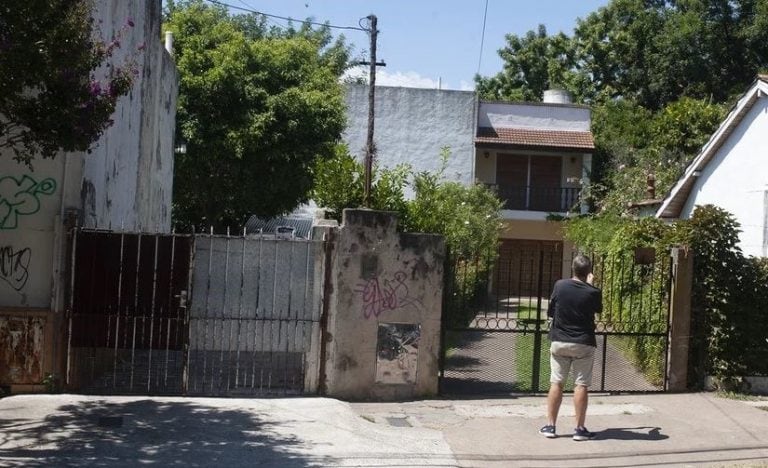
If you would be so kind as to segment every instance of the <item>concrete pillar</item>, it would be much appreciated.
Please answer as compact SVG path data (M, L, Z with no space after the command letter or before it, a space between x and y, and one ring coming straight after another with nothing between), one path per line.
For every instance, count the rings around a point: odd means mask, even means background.
M693 253L686 247L678 247L672 249L671 253L673 262L670 316L669 349L667 372L668 386L668 391L679 392L687 391L687 374L689 351L691 316L691 297L693 273Z
M437 393L443 279L444 245L442 237L437 235L397 233L397 216L393 213L359 209L346 209L343 215L343 221L333 253L330 284L326 286L327 314L324 325L324 364L321 368L321 388L329 396L350 400L392 400L427 396Z

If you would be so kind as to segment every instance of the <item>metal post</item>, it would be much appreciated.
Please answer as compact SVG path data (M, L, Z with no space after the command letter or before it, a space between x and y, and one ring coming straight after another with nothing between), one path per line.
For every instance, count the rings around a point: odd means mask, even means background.
M539 392L540 365L541 353L541 311L543 288L542 289L543 277L543 268L544 254L543 250L539 250L539 267L538 274L537 297L537 319L535 324L533 356L532 377L532 392Z

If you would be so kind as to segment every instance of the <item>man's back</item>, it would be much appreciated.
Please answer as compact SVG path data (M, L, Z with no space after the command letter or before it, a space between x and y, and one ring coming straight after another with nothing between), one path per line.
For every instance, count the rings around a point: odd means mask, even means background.
M548 315L553 321L549 336L551 341L578 343L592 346L596 346L595 333L594 315L602 311L602 295L599 289L585 282L574 279L561 279L556 282L553 290L548 309Z

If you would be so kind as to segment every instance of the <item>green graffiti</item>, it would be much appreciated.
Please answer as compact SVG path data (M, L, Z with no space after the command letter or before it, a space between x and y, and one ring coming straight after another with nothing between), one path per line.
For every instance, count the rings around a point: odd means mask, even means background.
M53 178L46 178L38 181L29 175L24 175L19 178L12 176L0 176L0 229L14 229L18 227L18 217L37 213L41 207L40 197L44 195L50 195L55 192L57 184Z

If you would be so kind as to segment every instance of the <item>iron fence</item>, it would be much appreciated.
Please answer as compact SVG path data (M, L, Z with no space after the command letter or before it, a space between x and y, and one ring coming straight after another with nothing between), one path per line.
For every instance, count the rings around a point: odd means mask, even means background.
M552 287L558 278L568 277L573 254L555 250L538 249L507 252L485 267L475 267L474 285L468 286L455 279L465 277L463 270L474 263L465 259L451 259L446 271L450 271L444 301L441 391L445 393L466 393L477 394L545 391L549 385L549 324L547 313ZM661 254L650 262L639 261L627 254L608 257L594 255L595 285L603 290L603 312L596 320L597 349L592 390L612 392L661 391L666 390L666 376L671 276L671 258Z
M235 236L122 233L91 231L79 228L71 233L72 278L68 312L67 386L80 392L126 394L136 393L229 396L315 393L318 383L320 321L325 262L323 241L285 240L262 236Z

